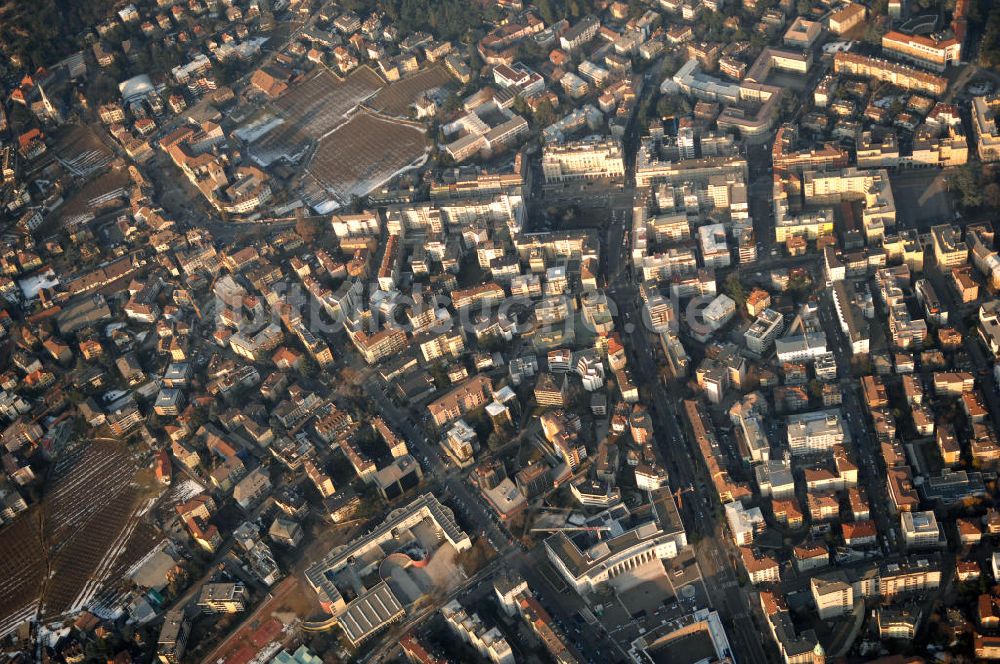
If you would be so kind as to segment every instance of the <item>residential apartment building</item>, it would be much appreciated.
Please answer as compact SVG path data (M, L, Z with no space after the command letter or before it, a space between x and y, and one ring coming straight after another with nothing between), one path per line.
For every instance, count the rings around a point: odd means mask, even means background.
M710 268L721 268L729 266L732 261L726 239L725 225L721 224L709 224L698 228L698 237L704 266Z
M829 30L836 35L841 35L849 31L858 25L864 22L867 17L867 7L858 3L851 3L830 14L827 23Z
M906 90L922 92L936 96L944 95L949 81L943 77L886 60L842 51L838 51L834 57L834 72L887 82Z
M558 377L552 374L543 372L538 375L534 391L534 395L537 403L541 406L565 406L568 395L568 381L565 375Z
M958 227L948 224L942 224L931 227L932 244L936 261L939 267L945 267L950 268L964 265L968 262L969 249L967 243L961 240L961 231Z
M494 664L514 664L515 659L512 649L497 627L487 629L482 621L476 613L469 613L458 601L453 599L441 609L441 613L453 633L475 649L482 656Z
M761 608L770 628L772 638L777 646L782 660L786 664L824 664L826 659L825 652L814 630L797 631L783 596L762 590L759 594Z
M936 432L936 441L939 452L945 465L949 466L953 466L958 464L960 460L961 446L956 436L954 424L944 421L938 424Z
M748 546L752 544L756 535L764 530L766 526L763 515L758 507L747 509L739 501L726 503L724 511L736 546Z
M992 162L1000 160L1000 133L997 126L997 116L1000 109L1000 96L984 97L979 96L972 99L972 122L977 152L982 162Z
M941 576L940 564L932 560L911 558L900 562L882 564L878 569L877 577L860 579L854 583L856 591L860 591L867 596L878 596L888 600L900 595L926 591L940 586Z
M789 446L793 455L802 455L829 452L833 446L841 444L845 437L845 428L840 409L829 409L818 411L792 415L787 418L787 437Z
M617 141L605 139L545 146L542 159L542 170L546 184L562 183L591 180L609 180L620 181L625 172L622 148Z
M830 561L829 551L825 545L816 543L807 543L793 548L793 558L796 568L800 573L824 567L828 565Z
M784 328L784 318L780 313L768 308L761 312L744 334L748 349L760 355L765 354Z
M975 378L970 372L937 372L933 374L933 388L936 395L944 396L959 397L964 393L973 391Z
M820 618L826 620L839 617L848 614L853 610L854 600L854 588L840 573L824 578L816 577L810 578L810 590Z
M781 583L780 568L776 559L747 547L740 547L740 551L744 568L751 582L755 586L767 583L768 584Z
M275 323L271 323L254 333L237 332L229 338L229 344L234 353L253 362L261 360L269 353L278 347L284 339L284 334L280 326Z
M453 306L458 310L475 305L484 306L491 306L499 303L505 298L506 294L502 286L492 282L461 290L455 290L451 292Z
M363 330L359 330L351 334L350 337L355 347L368 364L374 364L385 358L400 352L407 347L408 341L405 332L397 328L386 328L370 334Z
M896 218L895 202L887 170L864 170L851 167L832 171L808 171L802 175L802 191L807 204L821 204L825 205L847 201L860 201L862 205L862 224L866 239L870 242L883 238L887 229L895 226Z
M183 607L177 607L166 613L157 642L157 659L163 664L179 664L185 652L190 631L190 625L184 615Z
M833 281L833 291L835 307L842 332L847 336L853 354L868 353L870 346L870 338L869 327L862 310L858 305L858 297L848 289L848 282L841 280Z
M413 342L420 350L422 356L426 362L431 363L442 357L458 358L465 350L465 340L462 327L457 325L456 328L439 334L431 333L426 333L414 338Z
M929 69L940 72L945 71L949 64L958 64L961 57L961 42L953 36L906 34L893 30L883 35L882 40L882 49L884 53L908 60Z
M570 52L582 46L595 37L601 26L600 20L594 16L589 16L582 19L563 34L560 38L560 46L565 50Z
M197 603L199 608L208 613L236 613L244 611L246 607L247 593L245 586L241 583L230 583L207 583L202 586Z
M444 395L430 403L427 408L435 424L440 427L457 419L466 413L484 404L492 398L492 382L488 376L479 374L459 385Z

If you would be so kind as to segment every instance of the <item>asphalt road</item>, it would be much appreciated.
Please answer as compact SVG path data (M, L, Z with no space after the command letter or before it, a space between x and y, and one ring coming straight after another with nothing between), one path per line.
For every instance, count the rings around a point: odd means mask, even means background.
M770 660L762 645L759 628L754 624L755 606L739 584L739 573L735 563L735 546L726 532L726 526L713 509L718 499L711 492L711 482L701 478L705 475L703 462L697 455L677 419L676 405L684 398L679 389L663 386L656 375L657 355L644 326L640 324L642 313L637 307L636 288L625 278L620 278L612 287L611 291L626 324L625 333L634 377L650 404L661 454L667 466L671 488L677 491L691 489L686 495L682 494L682 517L689 534L698 534L700 538L694 550L713 608L719 612L734 650L739 653L739 660L757 664L764 664Z
M852 376L851 363L852 355L847 341L840 329L830 292L825 290L819 313L824 329L838 332L828 334L828 349L834 353L841 385L843 402L840 407L846 417L852 440L854 457L859 463L859 481L867 488L871 518L875 523L878 531L885 538L890 530L895 530L897 547L902 545L897 520L890 507L891 503L886 482L886 470L879 443L870 428L866 414L867 410L861 402L859 381Z

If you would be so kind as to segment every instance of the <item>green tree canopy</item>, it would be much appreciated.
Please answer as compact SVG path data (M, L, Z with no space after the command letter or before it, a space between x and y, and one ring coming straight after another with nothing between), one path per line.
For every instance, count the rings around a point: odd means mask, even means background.
M746 290L737 273L733 271L726 279L723 286L723 292L735 301L738 308L742 309L745 305L746 299Z
M975 165L970 163L954 171L948 178L948 187L957 192L960 204L967 208L974 208L980 206L983 201L983 193L980 170Z

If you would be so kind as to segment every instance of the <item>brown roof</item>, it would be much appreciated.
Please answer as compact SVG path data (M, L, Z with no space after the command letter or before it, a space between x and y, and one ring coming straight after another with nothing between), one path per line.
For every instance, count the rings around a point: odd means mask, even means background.
M869 520L865 520L852 523L846 523L842 525L843 536L846 541L854 538L863 538L876 536L877 530L873 522Z
M762 553L757 554L748 547L740 547L741 556L745 567L750 574L772 568L776 568L778 564L774 559Z

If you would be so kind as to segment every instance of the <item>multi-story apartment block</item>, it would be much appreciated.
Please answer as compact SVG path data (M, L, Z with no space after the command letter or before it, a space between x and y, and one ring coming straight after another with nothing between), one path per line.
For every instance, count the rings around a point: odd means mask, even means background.
M895 346L905 349L919 346L927 338L928 328L925 320L913 317L906 302L906 296L909 289L910 277L909 269L905 264L890 268L884 268L876 271L876 281L887 316L890 331Z
M385 358L404 350L407 346L408 341L405 332L397 328L385 328L370 334L363 330L359 330L349 335L355 347L368 364L374 364Z
M879 596L890 602L895 596L918 592L922 592L940 587L941 573L939 564L930 560L913 558L897 563L885 563L879 566L877 577L863 579L854 583L856 593L860 590L865 596Z
M758 354L765 354L784 327L784 319L781 314L771 309L764 309L744 334L748 349Z
M953 36L949 36L906 34L893 30L886 33L882 38L882 48L884 53L911 61L926 68L941 72L945 71L949 64L958 63L961 57L961 42Z
M839 51L834 58L834 72L887 82L906 90L922 92L938 96L943 95L947 89L948 80L944 77L886 60L843 51Z
M761 608L770 628L771 636L778 648L782 661L786 664L823 664L826 659L825 652L814 630L805 630L797 632L786 603L782 595L761 590L759 594Z
M465 642L472 646L480 655L494 664L514 664L515 658L512 649L503 636L499 629L495 627L487 629L476 613L470 613L456 600L452 600L440 610L446 622L455 634Z
M478 439L474 429L463 419L458 419L451 427L440 445L458 467L465 468L475 463L475 454L479 449Z
M834 35L841 35L849 31L864 21L867 16L867 7L858 3L850 3L829 15L827 26Z
M830 204L856 200L862 202L862 220L865 236L869 242L879 240L885 235L886 229L894 227L896 219L896 206L887 170L860 170L852 167L834 171L810 171L803 174L802 181L803 194L807 204Z
M709 224L698 228L698 237L704 266L710 268L721 268L729 266L732 261L726 239L725 225L721 224Z
M563 183L586 180L597 180L604 179L618 181L624 177L624 165L622 147L616 140L593 140L545 147L542 159L542 169L546 184Z
M853 610L854 602L854 588L843 575L835 574L824 578L816 577L810 578L810 590L820 618L826 620L848 614Z
M979 96L972 99L972 122L977 152L982 162L992 162L1000 160L1000 133L997 126L997 116L1000 109L1000 96L984 97Z
M580 47L588 42L595 37L601 26L600 20L594 16L589 16L582 19L563 34L560 38L560 44L563 49L567 51L572 51Z
M975 379L974 375L968 372L935 372L933 375L933 387L935 395L942 396L959 397L963 394L972 391L974 387Z
M271 323L254 333L237 332L229 338L229 344L234 353L251 361L259 361L272 351L277 348L284 339L284 334L280 326L275 323Z
M429 404L427 408L435 424L440 427L457 419L466 413L486 403L492 396L493 385L489 377L481 374L471 378Z
M775 559L767 555L744 546L739 548L744 568L752 584L755 586L767 583L771 584L781 582L780 567Z
M748 546L752 544L756 536L766 528L763 515L758 507L746 509L741 502L736 501L725 504L725 514L736 546Z
M844 150L831 143L823 144L819 146L799 146L799 133L796 126L792 124L786 124L778 129L772 149L772 161L775 169L799 173L809 170L822 169L845 168L849 164L849 154Z
M939 266L949 268L962 266L967 263L969 249L967 244L961 240L961 230L955 226L948 224L942 224L931 227L931 235L935 258Z
M464 331L461 326L457 326L453 329L439 334L432 332L422 334L413 339L413 344L419 348L422 356L426 362L431 363L442 357L459 358L465 350L465 342Z
M244 611L246 607L247 595L245 586L241 583L233 583L207 583L202 586L198 601L198 607L209 613L236 613Z
M502 286L492 282L483 284L466 289L452 291L452 305L458 310L476 305L483 306L490 306L498 304L505 298L506 294Z
M802 455L829 452L833 446L841 444L845 436L845 430L843 418L839 409L830 409L819 411L792 415L787 418L787 435L789 446L793 455Z
M179 664L185 652L190 631L190 625L184 615L183 607L176 607L167 613L157 641L157 659L163 664Z

